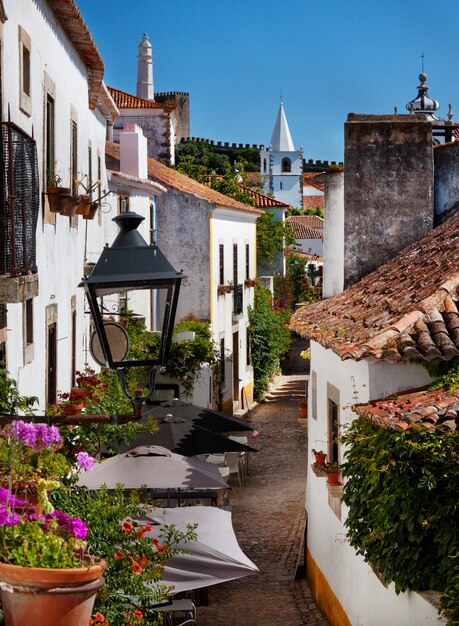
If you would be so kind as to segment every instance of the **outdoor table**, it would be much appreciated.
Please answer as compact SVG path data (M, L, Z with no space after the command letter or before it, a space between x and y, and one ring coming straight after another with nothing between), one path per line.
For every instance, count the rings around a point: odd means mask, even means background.
M211 499L211 506L217 506L219 494L218 491L208 490L194 490L190 491L174 490L158 491L160 490L151 490L150 495L156 500L166 500L169 505L170 500L177 500L179 508L182 500L191 499Z

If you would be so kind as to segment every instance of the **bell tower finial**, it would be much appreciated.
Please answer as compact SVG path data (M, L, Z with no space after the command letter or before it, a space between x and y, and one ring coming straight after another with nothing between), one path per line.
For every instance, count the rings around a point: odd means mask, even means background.
M149 41L148 35L144 33L141 41L138 47L138 68L137 89L136 96L148 100L154 101L153 65L152 45Z

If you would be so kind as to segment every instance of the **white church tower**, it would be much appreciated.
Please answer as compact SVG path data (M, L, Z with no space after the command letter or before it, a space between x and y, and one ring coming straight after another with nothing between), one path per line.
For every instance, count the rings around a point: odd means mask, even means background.
M148 35L144 33L138 48L138 69L137 88L136 93L137 97L149 100L154 101L153 65L152 46L148 39Z
M282 99L268 150L260 150L261 166L260 170L265 194L272 194L276 199L296 208L302 208L303 184L303 149L295 150L292 138L285 114Z

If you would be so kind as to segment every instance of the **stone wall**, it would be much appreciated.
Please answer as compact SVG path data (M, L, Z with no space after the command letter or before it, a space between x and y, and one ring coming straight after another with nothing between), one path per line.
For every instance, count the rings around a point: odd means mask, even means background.
M405 115L360 115L350 113L345 126L345 137L344 204L345 208L344 231L344 287L352 284L384 263L410 244L423 236L433 228L434 205L433 198L433 155L431 123L421 116Z
M134 123L141 127L148 142L148 156L156 159L168 164L172 162L171 137L171 113L162 109L131 109L127 115L126 110L120 110L120 115L115 122L113 136L115 142L119 143L119 134L127 123Z
M434 148L435 180L434 184L435 220L435 225L440 224L459 210L459 141L458 143L444 144Z
M190 110L189 93L183 92L167 92L163 93L155 93L155 101L158 103L167 103L174 104L177 123L176 127L175 144L180 143L183 139L187 139L190 134Z

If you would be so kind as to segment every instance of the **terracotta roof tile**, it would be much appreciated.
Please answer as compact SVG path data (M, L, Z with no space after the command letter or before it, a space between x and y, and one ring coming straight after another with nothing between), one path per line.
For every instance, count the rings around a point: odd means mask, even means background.
M293 215L285 219L290 222L294 222L303 225L304 227L318 229L324 229L324 220L322 217L315 215Z
M306 258L304 259L315 261L319 263L323 263L324 260L323 257L315 254L305 253L294 249L290 247L286 247L285 249L284 247L284 255L287 256L290 254L294 253L295 254L301 258Z
M255 201L255 206L259 208L283 208L287 211L290 207L290 205L284 203L274 198L272 198L254 190L249 188L242 184L239 184L239 186L244 192L252 197Z
M407 431L413 424L420 424L429 428L443 428L453 430L459 430L459 393L444 389L432 391L423 391L405 392L394 397L373 401L367 404L354 405L353 410L361 416L384 428Z
M175 106L170 104L159 103L138 97L117 89L111 87L107 87L116 105L119 109L128 108L138 109L149 108L168 110L172 110Z
M324 210L324 196L314 196L316 195L311 196L305 195L302 199L302 209L314 209L318 207Z
M309 227L302 221L297 219L297 216L292 216L286 219L291 227L294 233L296 239L323 239L323 234L322 230L318 230L314 228Z
M149 177L154 179L161 184L169 186L184 192L204 199L223 207L233 209L247 213L252 213L258 215L262 215L263 211L254 207L246 205L220 193L166 166L152 158L148 158L148 173ZM112 142L106 142L106 155L116 160L120 159L120 149L119 144Z
M96 109L98 97L101 89L104 72L104 63L90 32L75 1L73 0L48 0L50 6L67 35L73 44L76 50L85 64L88 70L89 104L90 109Z
M442 361L459 356L459 314L457 306L459 281L459 212L376 270L338 295L311 306L299 309L291 319L291 328L301 335L308 337L331 349L342 358L362 359Z

